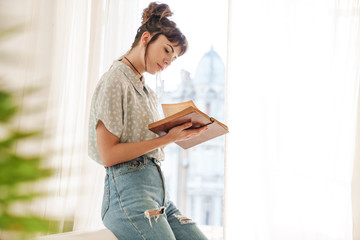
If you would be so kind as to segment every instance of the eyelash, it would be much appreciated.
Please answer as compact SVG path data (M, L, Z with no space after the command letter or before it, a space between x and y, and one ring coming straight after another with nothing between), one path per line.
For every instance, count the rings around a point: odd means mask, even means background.
M164 49L166 53L167 54L171 53L170 52L167 48L164 48ZM172 60L172 62L176 60L176 58L175 56Z

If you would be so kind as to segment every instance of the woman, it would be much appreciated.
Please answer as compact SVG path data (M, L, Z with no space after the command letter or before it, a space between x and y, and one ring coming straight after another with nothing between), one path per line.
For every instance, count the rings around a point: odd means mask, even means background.
M102 77L94 93L90 113L89 136L89 154L92 159L105 166L107 174L105 181L104 196L102 208L102 218L105 225L110 230L120 239L187 239L207 239L190 219L184 216L180 212L167 197L160 163L164 158L163 148L170 143L192 138L206 131L206 127L198 129L189 129L192 124L188 123L172 128L166 135L160 137L147 129L149 123L159 120L160 116L157 111L157 99L155 93L145 84L144 71L154 75L164 70L178 57L184 54L187 49L187 41L174 22L168 19L172 14L167 4L150 3L148 7L143 11L142 24L138 30L130 51L119 60L114 62L110 69Z

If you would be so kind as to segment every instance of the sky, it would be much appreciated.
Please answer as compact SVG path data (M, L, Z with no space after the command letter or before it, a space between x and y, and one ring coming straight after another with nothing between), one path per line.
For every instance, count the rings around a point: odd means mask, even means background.
M173 13L172 20L175 21L180 29L187 38L189 43L189 48L186 54L180 57L165 71L161 73L161 77L165 82L165 91L170 91L175 90L181 81L180 76L180 71L183 69L190 72L192 78L194 76L198 63L204 54L210 50L211 46L213 46L215 51L219 54L224 63L226 62L227 40L227 23L228 1L222 0L164 0L160 2L168 4ZM142 10L146 8L151 1L147 0L139 0L140 5L139 12L139 20L140 22ZM152 88L155 81L150 80L151 76L145 77L151 81L146 81Z

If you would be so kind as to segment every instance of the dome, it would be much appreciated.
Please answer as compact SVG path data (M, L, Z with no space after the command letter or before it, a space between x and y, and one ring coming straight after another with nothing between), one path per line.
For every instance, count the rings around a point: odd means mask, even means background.
M198 66L197 67L194 79L195 86L197 84L225 84L225 67L223 62L217 52L214 51L213 47L211 47L210 51L204 54L204 55L199 62Z

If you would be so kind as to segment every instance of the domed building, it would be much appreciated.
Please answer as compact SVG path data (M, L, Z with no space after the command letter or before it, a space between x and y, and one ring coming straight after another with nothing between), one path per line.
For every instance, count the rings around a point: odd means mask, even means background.
M205 85L212 84L217 85L221 85L223 86L225 82L225 66L219 55L214 50L212 46L210 50L210 51L204 54L198 65L195 76L195 80L197 84L201 84Z
M214 50L212 46L210 51L204 54L199 63L196 70L195 76L193 80L193 85L195 89L196 94L195 99L197 106L211 116L223 122L225 116L224 107L225 80L225 66L219 55Z
M176 145L170 145L165 149L167 158L172 162L170 167L169 161L165 161L164 165L168 164L166 171L171 175L165 175L170 192L171 197L177 199L177 204L184 214L192 218L199 224L206 225L221 226L222 222L224 165L224 136L203 143L187 150L183 150ZM179 86L176 92L165 93L163 97L163 102L181 102L193 100L195 104L200 110L217 119L223 122L225 118L225 65L212 46L210 51L204 54L199 62L193 79L188 71L182 70L181 75L182 82ZM173 164L176 158L178 164Z

